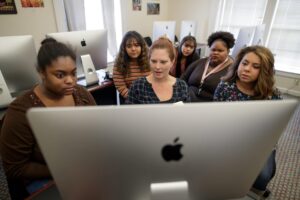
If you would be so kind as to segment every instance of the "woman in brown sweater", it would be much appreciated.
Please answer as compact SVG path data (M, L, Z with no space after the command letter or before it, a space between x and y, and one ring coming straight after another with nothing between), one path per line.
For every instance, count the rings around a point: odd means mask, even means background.
M63 44L51 38L44 40L38 53L37 61L38 65L37 69L42 81L37 85L17 98L8 108L3 120L0 137L0 150L4 167L8 181L12 198L15 199L23 199L28 194L24 186L29 182L39 179L50 178L51 175L38 145L26 118L26 111L32 107L47 107L70 106L74 106L95 105L95 101L89 92L77 85L76 70L76 56L73 51Z

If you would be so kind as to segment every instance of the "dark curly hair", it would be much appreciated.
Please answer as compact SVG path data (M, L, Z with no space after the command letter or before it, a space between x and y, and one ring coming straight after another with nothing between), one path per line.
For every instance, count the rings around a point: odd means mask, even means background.
M144 39L138 32L134 31L128 31L124 36L120 45L119 52L115 60L114 66L115 66L117 70L125 75L129 75L130 71L128 70L130 63L130 58L126 51L126 44L128 40L136 39L137 43L141 46L141 53L137 59L138 64L140 67L141 71L148 71L150 68L148 58L148 48L146 43Z
M228 49L230 49L234 46L235 42L234 35L229 32L222 31L218 31L213 33L208 37L207 43L209 47L211 47L213 43L217 40L222 40L226 45Z

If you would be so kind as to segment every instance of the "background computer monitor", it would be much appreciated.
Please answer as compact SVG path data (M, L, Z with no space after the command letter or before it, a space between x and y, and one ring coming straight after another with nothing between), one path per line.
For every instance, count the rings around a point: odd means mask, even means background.
M175 30L176 22L174 21L154 21L153 24L153 34L152 41L154 41L158 39L158 38L162 36L166 36L173 42L174 42L175 34Z
M196 32L196 21L182 21L181 24L180 40L181 41L185 36L190 35L195 36Z
M20 36L8 36L0 37L0 69L10 93L14 97L18 96L22 92L31 88L39 82L39 78L38 74L36 70L36 57L37 55L34 43L33 37L30 35L24 35Z
M77 31L67 32L49 33L45 36L51 37L65 44L70 46L76 53L77 76L80 78L84 77L84 73L82 65L81 56L84 55L89 54L92 60L96 70L103 69L107 67L107 48L108 44L107 39L107 30L92 30L90 31Z
M255 27L243 27L241 28L240 29L238 35L235 42L231 56L234 58L236 57L236 56L242 48L243 48L250 45L251 43L252 38L255 30Z
M264 41L263 37L264 39L265 24L260 24L262 25L257 25L255 28L254 37L253 35L252 45L264 45Z

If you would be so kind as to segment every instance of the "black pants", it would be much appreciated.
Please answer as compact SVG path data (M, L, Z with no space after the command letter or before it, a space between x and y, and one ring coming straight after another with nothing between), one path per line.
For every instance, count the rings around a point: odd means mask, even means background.
M12 200L24 200L27 196L28 198L29 194L26 189L24 182L21 180L8 180L8 186L10 194Z
M273 150L267 161L264 166L262 170L256 179L253 185L254 188L262 191L266 190L268 184L274 176L276 171L276 164L275 160L276 150Z

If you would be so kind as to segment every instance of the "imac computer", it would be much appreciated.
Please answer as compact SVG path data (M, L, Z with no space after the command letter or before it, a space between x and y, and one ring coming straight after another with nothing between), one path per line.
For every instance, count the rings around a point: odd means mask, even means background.
M238 54L241 49L247 46L251 45L251 41L255 30L255 27L243 27L241 28L240 29L238 35L236 39L235 44L233 48L231 56L234 58L235 58L237 54Z
M0 72L0 109L6 107L11 103L13 99L10 93L4 78L1 72L1 69Z
M276 101L219 102L186 104L182 105L163 104L155 105L133 105L98 107L48 108L35 108L28 111L27 116L35 136L52 174L63 199L148 200L166 199L179 200L188 200L231 199L244 197L248 192L289 121L294 111L299 104L297 100L280 100Z
M21 35L19 36L4 36L0 37L0 70L2 74L0 82L2 92L0 92L0 97L1 101L5 99L12 99L6 96L9 94L13 97L16 97L23 92L32 88L36 84L40 82L38 74L36 70L36 57L37 55L34 43L33 37L30 35ZM5 104L9 104L9 100L5 102L1 103L2 107L8 106ZM5 96L1 95L7 95Z
M262 25L257 25L255 28L255 30L254 35L252 41L252 45L264 45L264 41L263 37L264 39L265 24L260 24Z
M154 21L153 24L153 34L152 41L154 41L158 39L159 37L164 36L168 37L172 42L174 42L175 36L175 30L176 22L174 21Z
M180 40L180 41L186 36L190 35L195 36L196 32L196 21L182 21L181 24Z
M75 51L76 55L77 75L79 79L85 77L85 85L89 85L94 84L99 82L96 70L103 69L107 67L107 49L108 45L107 38L107 30L92 30L90 31L79 31L65 32L51 33L47 34L47 37L51 37L71 47Z

